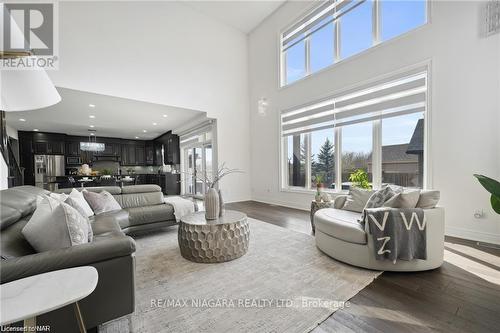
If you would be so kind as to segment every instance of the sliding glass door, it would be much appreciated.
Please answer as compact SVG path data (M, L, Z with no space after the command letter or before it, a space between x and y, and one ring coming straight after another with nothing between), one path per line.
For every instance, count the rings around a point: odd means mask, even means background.
M207 189L204 183L198 178L211 177L213 169L212 143L202 144L183 149L185 163L184 164L184 194L191 195L195 197L202 197Z

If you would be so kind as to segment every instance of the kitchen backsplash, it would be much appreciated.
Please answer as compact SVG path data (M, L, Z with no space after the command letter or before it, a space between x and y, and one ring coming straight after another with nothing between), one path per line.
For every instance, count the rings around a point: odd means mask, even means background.
M168 172L178 172L180 169L179 165L165 165L160 167L156 166L122 166L121 168L123 176L124 175L128 174L129 170L133 170L135 174L153 174L158 173L159 169L161 173Z

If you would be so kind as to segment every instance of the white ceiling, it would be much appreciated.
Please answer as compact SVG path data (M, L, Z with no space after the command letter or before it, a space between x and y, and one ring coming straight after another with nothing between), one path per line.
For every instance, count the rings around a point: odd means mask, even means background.
M38 110L18 112L6 112L7 124L19 130L31 131L35 129L48 132L64 133L70 135L89 135L89 129L95 129L97 136L114 137L129 139L134 139L138 137L142 139L152 139L168 131L182 126L206 113L203 112L132 100L62 88L57 88L62 98L61 102L53 106ZM95 107L91 109L89 105L94 103ZM96 118L89 118L92 114ZM25 119L24 123L18 119ZM90 125L96 126L91 128Z
M239 1L232 0L220 1L192 1L188 0L183 3L213 18L239 30L247 35L264 20L268 16L284 3L287 0L267 0Z

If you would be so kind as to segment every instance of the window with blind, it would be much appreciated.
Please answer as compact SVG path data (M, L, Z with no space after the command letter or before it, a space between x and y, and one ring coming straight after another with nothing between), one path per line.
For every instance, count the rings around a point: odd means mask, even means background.
M350 175L359 169L367 173L370 182L375 189L387 184L394 184L402 186L420 188L424 187L425 125L425 118L427 103L427 69L422 67L402 74L395 75L336 94L307 105L283 111L280 116L280 120L283 150L282 167L283 173L282 188L310 190L314 187L316 178L320 176L325 187L334 190L351 188Z
M281 53L281 86L285 86L311 74L370 48L385 41L403 34L420 26L427 22L427 0L328 0L321 3L282 32L280 41Z

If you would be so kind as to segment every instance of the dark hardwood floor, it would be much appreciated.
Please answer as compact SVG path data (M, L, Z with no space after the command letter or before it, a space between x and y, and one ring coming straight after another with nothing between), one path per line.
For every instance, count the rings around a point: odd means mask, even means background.
M385 272L367 287L350 300L350 306L336 312L318 326L313 332L317 333L334 332L500 332L500 250L477 246L475 242L454 238L447 236L445 246L445 263L438 269L426 272L410 273L399 273ZM300 232L312 234L308 212L301 210L272 205L251 201L227 204L227 208L244 212L250 217Z

